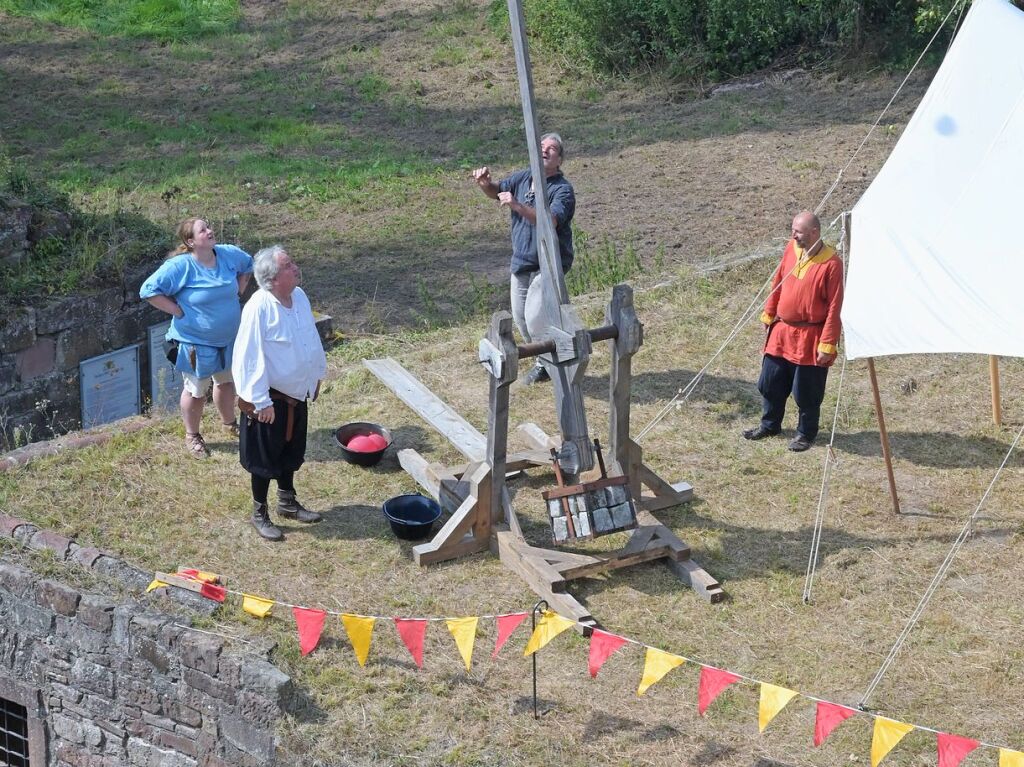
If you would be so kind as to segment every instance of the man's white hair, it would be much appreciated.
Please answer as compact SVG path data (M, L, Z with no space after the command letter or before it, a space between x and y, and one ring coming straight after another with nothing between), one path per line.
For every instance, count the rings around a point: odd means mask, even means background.
M254 257L254 264L253 273L259 288L269 290L270 285L277 276L279 271L277 256L282 253L287 253L281 244L276 244L258 251Z
M560 158L564 161L566 152L565 144L560 134L553 132L545 134L541 137L541 143L547 140L552 140L557 144Z

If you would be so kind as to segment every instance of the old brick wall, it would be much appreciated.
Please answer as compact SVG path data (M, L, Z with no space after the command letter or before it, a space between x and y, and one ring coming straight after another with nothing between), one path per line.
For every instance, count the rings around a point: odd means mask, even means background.
M32 767L251 767L279 764L274 727L293 698L292 680L263 657L235 653L220 637L184 627L181 618L153 611L145 605L91 593L54 580L40 578L25 567L0 561L0 695L27 707L33 732ZM149 575L106 553L87 548L18 519L0 514L0 533L34 549L47 549L58 558L137 586L146 582ZM213 605L203 600L196 607Z

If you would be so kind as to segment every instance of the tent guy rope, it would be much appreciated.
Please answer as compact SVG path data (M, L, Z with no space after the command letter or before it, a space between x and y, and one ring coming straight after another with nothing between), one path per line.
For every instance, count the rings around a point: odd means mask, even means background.
M863 709L871 696L884 677L920 619L930 600L944 579L953 561L972 533L975 520L985 503L1024 433L1024 425L1022 425L976 508L967 520L939 568L929 584L906 624L859 701L858 706Z
M844 354L840 369L840 374L836 397L836 401L829 443L825 451L821 481L815 519L802 599L805 604L810 602L818 559L825 511L827 506L829 485L832 468L838 465L834 445L847 364L847 360ZM842 216L841 247L844 281L848 262L848 213Z

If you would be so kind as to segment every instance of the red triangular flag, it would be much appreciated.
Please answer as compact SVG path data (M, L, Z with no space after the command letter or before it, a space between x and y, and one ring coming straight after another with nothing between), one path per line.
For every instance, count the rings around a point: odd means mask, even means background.
M819 747L839 724L856 713L854 709L820 700L817 705L814 735L814 746Z
M292 611L296 621L299 636L300 650L302 656L309 654L318 644L323 628L326 615L325 611L311 609L299 607L292 607Z
M937 733L938 767L957 767L969 753L980 745L979 741L959 736L942 733Z
M496 658L499 652L510 636L527 617L527 612L517 613L497 616L496 620L497 626L497 638L494 650L492 654L492 658Z
M226 590L224 587L209 583L203 582L200 589L200 593L202 596L215 601L223 603L226 597Z
M704 714L708 706L730 685L740 680L739 676L723 670L702 665L698 695L698 710L700 715Z
M595 677L601 667L608 658L628 640L624 638L595 628L592 632L589 651L589 671L591 676Z
M416 663L418 667L423 668L422 658L423 654L424 639L427 625L427 621L423 619L403 619L395 617L394 621L399 634Z

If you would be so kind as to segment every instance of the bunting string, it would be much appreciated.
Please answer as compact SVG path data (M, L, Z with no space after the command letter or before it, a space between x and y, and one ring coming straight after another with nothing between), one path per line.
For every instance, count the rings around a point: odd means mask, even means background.
M998 749L999 767L1024 767L1024 752L946 732L922 725L903 722L795 690L776 685L640 642L636 639L587 626L546 609L530 636L523 654L527 656L540 651L559 636L572 628L589 637L588 670L592 678L623 646L632 645L644 650L644 668L636 695L642 695L674 669L689 663L699 668L698 713L703 716L718 697L730 687L740 683L757 686L759 690L758 725L761 732L794 700L801 698L816 704L813 746L820 746L838 725L854 716L872 718L871 766L875 767L913 730L935 734L938 767L957 767L968 754L979 748ZM228 589L215 583L219 576L192 570L179 570L178 576L194 580L200 587L194 589L206 597L222 603L229 594L241 598L244 612L259 618L271 617L275 606L289 608L298 627L300 650L303 657L315 650L328 615L339 616L360 666L365 666L376 620L392 621L418 668L423 668L424 640L428 624L444 622L469 673L478 624L481 619L495 619L497 636L492 658L496 658L503 646L529 615L528 611L464 617L402 617L363 615L306 607ZM154 578L146 592L163 587L184 587Z

